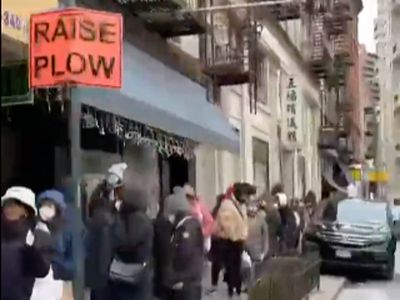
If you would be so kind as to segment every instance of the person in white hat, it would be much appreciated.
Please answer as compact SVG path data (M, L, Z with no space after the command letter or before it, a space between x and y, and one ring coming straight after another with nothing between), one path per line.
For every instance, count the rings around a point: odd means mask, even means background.
M46 226L42 223L36 223L36 217L37 211L35 205L35 194L29 189L25 187L10 187L1 198L1 244L2 248L1 255L1 287L2 299L23 300L30 300L32 289L35 278L43 278L48 274L50 266L49 257L47 252L50 248L50 235Z
M105 175L104 179L95 190L92 194L89 203L89 218L86 230L86 243L87 247L86 251L85 268L85 283L87 288L90 289L90 300L101 300L110 299L109 292L110 292L109 279L109 269L113 256L113 235L112 233L117 213L121 206L123 198L124 182L124 173L128 166L126 163L117 163L110 166Z

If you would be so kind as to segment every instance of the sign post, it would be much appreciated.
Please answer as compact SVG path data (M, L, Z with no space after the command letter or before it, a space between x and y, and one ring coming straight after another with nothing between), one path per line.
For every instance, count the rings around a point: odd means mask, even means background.
M81 103L78 96L75 100L74 93L78 90L74 87L81 85L105 88L121 88L122 74L122 16L118 14L102 12L78 8L70 7L66 9L32 15L30 21L29 70L29 88L46 88L56 86L63 86L64 100L70 100L69 132L71 147L71 172L72 182L70 187L75 200L74 211L74 229L73 248L75 260L75 275L73 285L73 296L75 300L84 300L84 277L83 221L81 215L80 182L82 175L80 140ZM75 0L68 1L69 6L74 6Z

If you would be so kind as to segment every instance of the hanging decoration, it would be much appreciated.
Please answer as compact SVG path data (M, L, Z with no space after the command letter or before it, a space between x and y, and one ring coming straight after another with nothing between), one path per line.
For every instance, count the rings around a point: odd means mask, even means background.
M83 129L92 129L97 128L100 135L105 135L106 133L115 135L122 141L124 146L128 143L139 146L155 148L162 156L169 157L175 154L183 157L188 160L194 158L194 149L196 145L194 141L167 133L161 130L153 128L147 125L143 124L103 111L102 111L90 106L82 106L81 127Z
M67 90L63 87L57 87L55 88L42 88L34 89L34 99L35 103L46 103L46 106L49 113L52 113L54 109L62 114L64 113L65 109L65 104L68 100Z

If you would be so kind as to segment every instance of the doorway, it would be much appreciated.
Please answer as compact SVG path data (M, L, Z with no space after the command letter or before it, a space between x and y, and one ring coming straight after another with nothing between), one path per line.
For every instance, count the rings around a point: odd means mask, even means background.
M168 158L169 170L169 188L171 193L173 189L176 186L183 186L184 184L189 182L189 163L187 160L180 156L176 155L173 155Z
M171 194L175 186L182 186L186 183L191 184L195 189L195 180L196 176L195 167L196 163L195 159L186 160L184 157L177 155L173 155L167 158L160 155L159 156L160 188L160 208L163 208L163 202L166 197Z

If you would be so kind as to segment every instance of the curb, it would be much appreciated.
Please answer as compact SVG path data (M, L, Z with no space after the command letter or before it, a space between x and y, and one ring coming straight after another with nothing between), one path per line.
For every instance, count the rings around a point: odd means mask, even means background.
M332 298L331 300L337 300L339 296L345 287L348 282L348 281L349 280L345 279L342 284L339 288L335 294Z
M347 283L347 279L342 277L343 278L337 278L338 281L334 285L332 289L332 283L333 282L325 282L327 283L321 285L319 290L310 293L308 299L311 300L337 300L340 294L345 287ZM327 287L327 285L331 287L329 290ZM328 279L330 280L334 279L332 277Z

